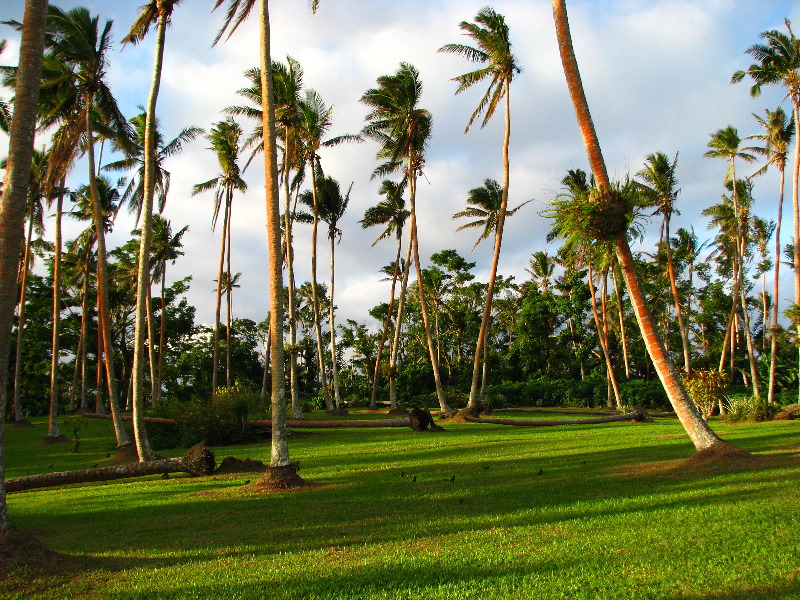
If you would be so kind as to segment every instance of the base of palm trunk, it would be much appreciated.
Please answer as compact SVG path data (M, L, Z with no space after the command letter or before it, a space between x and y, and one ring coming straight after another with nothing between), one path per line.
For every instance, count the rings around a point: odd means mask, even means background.
M462 423L467 422L465 417L478 418L486 411L485 406L479 402L473 405L469 405L462 409L458 410L455 414L451 416L454 422Z
M694 455L686 461L686 466L696 467L719 466L753 466L759 463L759 459L750 453L726 441L721 440L708 447L701 450L696 451Z
M11 422L15 428L31 428L35 426L28 420L23 418L23 419L11 421Z
M57 444L70 442L71 440L62 434L54 436L47 435L42 441L46 444Z
M309 484L298 474L298 469L296 463L283 466L268 466L264 474L260 480L246 487L248 491L262 492L281 491L305 486Z

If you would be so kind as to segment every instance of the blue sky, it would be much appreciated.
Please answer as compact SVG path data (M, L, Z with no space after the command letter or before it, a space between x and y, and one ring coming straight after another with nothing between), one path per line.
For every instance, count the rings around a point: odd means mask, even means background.
M680 153L678 175L681 189L673 228L692 225L701 240L713 236L700 212L719 200L726 165L703 157L710 134L731 124L744 136L758 133L752 114L775 108L785 98L780 89L766 89L762 98L750 99L747 84L730 85L730 75L751 62L744 52L764 30L783 27L784 16L800 24L800 7L794 2L779 0L571 0L568 5L575 48L592 114L610 173L618 179L637 172L650 152ZM482 92L476 89L454 96L456 84L449 79L472 68L461 58L435 52L444 43L466 43L457 24L472 19L486 1L434 0L323 0L315 16L302 0L272 0L273 58L294 57L304 67L306 88L314 88L334 110L331 135L359 132L366 110L358 100L380 75L394 72L402 60L418 67L424 87L422 105L433 113L433 134L418 197L422 259L450 247L476 263L476 277L486 280L492 249L488 242L471 252L475 231L457 232L451 214L463 208L468 190L481 185L486 177L501 179L502 117L498 114L486 128L462 132ZM530 253L545 249L553 255L558 246L544 243L550 223L538 214L559 191L559 182L569 168L588 169L557 54L550 4L544 0L496 1L492 6L507 18L515 55L523 70L511 87L511 206L533 198L507 225L499 271L523 281ZM158 107L164 135L169 139L189 124L209 129L227 106L242 103L235 90L247 85L242 73L258 61L258 39L255 22L245 24L229 41L210 47L223 14L209 12L213 3L190 1L178 6L167 39L164 76ZM388 297L388 285L377 271L394 258L394 244L388 240L371 249L377 231L363 231L357 222L377 200L380 181L372 181L375 147L367 143L325 150L322 166L346 188L353 181L350 207L342 225L344 233L337 250L337 299L339 323L347 317L373 325L366 311ZM166 213L175 230L189 224L184 256L170 270L172 277L194 276L189 301L198 307L198 320L212 323L219 233L210 232L212 195L191 197L191 186L214 176L219 170L205 140L197 140L166 165L173 178ZM246 175L250 190L233 200L233 269L243 273L234 301L234 315L262 321L267 305L263 178L255 162ZM138 46L115 46L109 68L111 87L126 114L133 117L148 95L155 42L151 36ZM140 2L62 0L59 7L85 6L104 19L114 19L113 36L119 41L137 15ZM778 178L772 173L755 181L756 215L775 219ZM296 240L298 281L309 278L310 228L299 229ZM14 30L2 28L10 46L0 60L14 64L18 43ZM134 223L121 214L111 244L126 240ZM21 19L23 0L4 1L2 18ZM650 251L659 226L653 221L640 250ZM794 292L791 278L783 277L782 301L788 302ZM73 186L86 182L85 168L78 165L71 176ZM319 279L326 278L323 247ZM787 219L783 239L789 242ZM788 198L783 214L791 214ZM246 131L253 125L241 120Z

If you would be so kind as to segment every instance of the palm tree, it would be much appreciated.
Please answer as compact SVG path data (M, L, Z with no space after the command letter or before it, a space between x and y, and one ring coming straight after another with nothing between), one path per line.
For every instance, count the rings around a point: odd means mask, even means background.
M788 34L775 30L764 31L759 36L764 42L752 45L745 52L757 61L750 65L746 71L742 70L737 71L732 75L731 83L741 82L747 75L754 81L749 91L752 97L760 97L762 85L780 85L785 88L792 103L795 134L794 168L793 173L793 188L794 240L800 239L800 39L794 35L789 19L784 19ZM795 306L800 306L800 253L794 253ZM798 335L800 335L800 320L796 323ZM797 353L800 362L800 346Z
M13 316L16 300L16 278L30 176L42 65L47 8L47 0L26 0L24 12L19 62L16 81L13 119L11 123L6 185L3 200L0 204L0 415L5 415L9 357ZM5 535L9 526L5 489L4 419L0 419L0 538Z
M338 410L342 406L339 387L336 346L336 331L334 310L335 272L335 248L337 241L341 241L342 231L338 225L346 210L349 203L352 183L348 189L347 193L342 197L338 182L330 177L326 177L322 186L324 191L321 195L321 201L319 207L319 216L328 226L328 236L330 244L330 267L331 279L329 295L329 311L330 349L332 364L332 375L335 405Z
M612 238L635 313L649 354L670 401L680 420L697 450L706 450L731 447L715 434L704 420L687 394L659 337L634 267L633 257L627 240L626 227L614 233ZM601 193L612 198L610 183L584 92L571 40L565 0L552 0L553 13L559 49L570 94L593 174Z
M742 212L748 208L742 206L739 197L740 185L737 184L735 162L737 158L750 162L756 161L756 157L751 152L755 150L751 147L742 147L742 141L736 128L731 125L711 135L708 145L709 149L704 156L708 158L721 158L729 162L729 167L726 179L726 184L730 184L732 205L735 223L739 224L731 230L735 243L733 249L734 268L733 273L734 280L732 309L730 314L726 336L721 355L719 370L723 371L728 346L733 330L739 293L743 283L743 264L747 243L747 229L746 220Z
M0 99L0 129L6 133L9 133L11 121L11 111L9 103L2 99ZM7 41L3 38L0 42L0 54L2 54L7 45Z
M183 228L173 235L170 222L159 215L153 215L153 236L151 248L151 255L153 266L153 280L161 282L160 301L160 328L157 363L157 375L156 379L154 403L160 399L166 331L166 308L165 289L167 261L174 263L176 259L184 254L180 249L183 245L182 238L188 230L188 225Z
M393 181L387 179L382 182L378 192L386 198L374 206L367 209L363 219L359 221L363 228L384 225L385 229L373 243L373 248L381 239L386 239L394 235L397 240L397 250L391 276L391 290L387 313L377 350L373 378L372 392L370 405L373 409L377 407L377 387L380 364L383 347L386 341L393 314L395 294L397 281L400 275L402 244L402 232L410 212L406 209L401 187ZM397 353L393 342L390 352L389 377L390 381L390 399L394 388ZM398 309L398 324L401 322L400 309L403 305L407 282L408 268L404 268L400 296L400 305ZM405 266L409 263L410 257L406 256Z
M226 300L226 387L230 388L232 384L231 377L231 338L232 316L232 293L233 289L241 287L238 283L241 276L241 272L232 275L229 270L222 273L222 278L217 283L221 292L225 294Z
M762 127L763 133L754 135L749 137L765 142L764 148L753 149L758 153L767 157L767 163L758 173L765 172L769 165L773 165L778 169L780 178L779 189L777 219L775 229L775 260L773 288L772 325L770 340L770 364L768 394L768 402L773 405L774 399L778 322L779 277L781 248L781 236L782 216L785 182L785 172L788 150L794 135L795 125L793 117L788 117L782 107L778 106L774 111L765 110L765 117L753 116Z
M474 410L478 401L478 384L480 373L482 351L491 314L491 307L506 215L509 190L510 89L512 78L521 71L512 53L508 27L504 17L489 7L484 7L477 13L474 24L462 20L459 27L475 42L475 46L456 44L444 45L439 51L459 55L473 62L485 65L478 69L453 78L459 85L456 94L488 79L489 85L478 106L472 114L465 130L465 134L476 118L483 113L482 127L487 124L501 100L505 100L505 132L502 151L504 178L496 225L493 227L495 234L494 252L481 325L477 342L473 366L473 372L468 409Z
M99 316L107 381L118 446L130 444L129 437L123 426L118 405L117 385L113 358L107 258L101 201L98 195L94 148L95 115L101 117L104 130L115 135L114 139L120 148L128 148L125 140L130 138L128 125L117 105L106 82L107 53L111 46L111 33L112 21L107 21L101 31L98 17L92 17L86 8L75 8L67 12L51 5L48 17L48 51L45 59L47 67L42 85L47 97L41 121L44 126L61 125L53 137L51 156L53 172L59 179L76 154L82 139L88 156L89 178L89 189L92 199L98 254L98 278Z
M224 274L226 250L228 254L228 272L230 272L230 218L234 191L246 191L247 185L242 178L238 162L240 150L241 128L231 117L215 124L207 136L221 168L221 173L215 177L193 187L192 196L211 190L215 190L212 224L212 232L215 228L221 209L223 217L222 235L217 281L222 281ZM218 347L222 292L222 286L216 285L216 296L215 323L213 342L212 393L217 389Z
M548 294L550 279L555 271L556 259L548 255L547 251L537 251L532 254L525 271L530 274L532 278L538 280L540 286L543 294Z
M408 63L401 63L395 75L384 75L377 78L378 87L367 90L360 100L371 110L364 119L368 122L362 130L363 136L377 141L380 146L376 156L386 161L373 171L373 177L382 176L402 168L404 176L403 183L409 189L410 219L410 245L412 249L424 328L440 408L445 413L451 412L442 390L439 368L430 328L423 287L423 279L419 256L416 204L416 181L424 166L424 152L431 133L432 117L428 110L417 107L422 91L418 70Z
M688 329L684 323L681 305L677 287L670 240L670 222L673 214L681 214L675 209L674 204L680 191L677 187L677 180L676 173L678 156L677 152L672 162L663 152L657 152L648 156L645 161L645 166L636 174L643 183L643 192L646 198L655 208L654 214L662 214L661 248L666 251L667 268L676 317L683 344L684 368L687 373L691 373L691 362Z

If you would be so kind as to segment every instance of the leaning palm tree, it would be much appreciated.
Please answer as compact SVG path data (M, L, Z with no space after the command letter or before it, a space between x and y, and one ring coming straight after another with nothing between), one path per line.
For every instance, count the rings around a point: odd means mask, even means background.
M34 146L37 108L41 75L47 5L47 0L26 0L14 103L15 108L10 130L9 159L3 201L0 205L0 415L5 415L9 357L13 316L16 300L16 279L29 184L29 173ZM5 488L4 419L0 419L0 538L4 537L10 525L8 518Z
M795 132L794 166L793 173L793 203L794 223L793 236L794 240L800 239L800 39L793 33L789 19L785 19L787 34L777 30L770 30L763 32L759 36L764 42L752 45L745 52L754 58L755 62L745 70L736 71L731 78L732 83L739 83L747 76L751 77L753 84L749 90L752 97L760 96L762 87L766 85L779 85L784 87L792 103ZM800 306L800 253L795 253L793 257L795 285L795 306ZM795 324L800 337L800 320ZM798 347L798 359L800 362L800 347Z
M655 209L654 214L662 214L662 224L660 246L666 253L667 270L675 309L675 314L683 345L684 368L686 373L691 373L691 362L688 329L684 322L682 309L677 287L675 271L670 241L670 222L673 214L681 214L675 209L674 204L680 191L677 187L677 178L676 174L678 154L671 160L661 151L648 156L645 160L645 165L636 175L643 182L642 191L646 199Z
M510 87L513 77L521 71L512 53L508 27L504 17L489 7L484 7L477 13L474 23L462 21L459 27L474 41L475 46L456 44L445 45L438 51L460 55L472 62L485 65L478 69L453 78L459 84L456 95L478 83L489 80L489 85L478 106L472 114L465 130L465 134L477 117L484 115L482 126L486 125L493 115L501 100L505 101L505 132L502 151L504 176L501 199L494 231L495 235L494 253L481 325L476 346L468 409L474 410L478 401L478 385L481 369L481 358L491 311L492 300L501 247L509 193Z
M640 284L627 238L627 219L613 219L622 222L619 228L606 232L614 246L648 353L670 401L680 420L697 450L738 450L718 437L704 420L687 393L660 339ZM592 170L600 192L596 208L600 215L609 216L620 208L620 195L613 193L583 88L572 44L565 0L552 0L554 22L563 67L574 109Z
M422 171L424 164L425 149L431 134L432 118L430 112L417 106L423 89L416 68L407 63L401 63L395 75L384 75L377 78L378 87L369 89L362 96L360 101L371 110L364 119L368 122L362 130L362 136L378 141L379 147L376 157L386 161L374 170L373 177L382 176L397 170L403 169L403 183L409 189L410 219L410 243L413 253L423 323L434 379L437 396L441 410L445 413L451 412L442 389L438 360L431 333L423 286L423 279L419 256L416 202L416 190L417 178Z
M377 407L377 387L382 351L387 338L393 315L396 286L400 273L402 245L402 234L405 223L410 213L405 207L405 201L402 195L403 188L389 179L384 179L378 192L386 198L374 206L367 209L363 218L359 223L365 228L381 225L386 227L372 245L374 247L380 240L395 236L397 240L397 249L391 277L391 290L387 313L377 350L373 376L373 381L370 405L373 409ZM410 260L409 254L411 249L409 244L403 272L397 318L397 326L401 321L401 311L404 303L408 271L407 266ZM394 388L397 353L393 342L390 351L389 378L390 382L390 397L396 397L392 393Z
M793 117L787 116L783 108L779 106L773 111L765 110L765 117L753 115L756 120L762 128L763 132L749 137L765 142L763 147L752 149L757 153L767 157L767 163L756 174L760 174L766 171L770 165L774 165L779 171L779 189L777 213L777 218L775 228L775 264L773 272L773 292L772 323L770 339L770 365L768 391L768 403L774 404L774 397L777 345L778 319L779 278L781 247L781 233L785 180L785 172L788 150L794 135L795 124Z
M215 189L212 223L212 232L222 211L223 221L217 282L221 281L224 275L226 251L228 252L228 271L230 271L230 218L234 191L246 191L248 185L242 178L238 162L240 151L241 127L231 118L216 123L207 136L221 169L220 174L213 178L195 185L192 191L192 196ZM222 296L222 286L216 285L216 296L215 321L213 342L212 393L217 389L217 382L219 333Z

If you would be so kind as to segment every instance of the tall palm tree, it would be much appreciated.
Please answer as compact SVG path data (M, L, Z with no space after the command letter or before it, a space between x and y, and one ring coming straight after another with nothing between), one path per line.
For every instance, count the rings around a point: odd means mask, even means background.
M772 324L770 339L770 365L768 391L768 400L770 404L774 403L775 375L777 359L776 355L777 351L779 280L781 246L781 233L785 178L785 171L789 147L794 136L795 128L794 118L786 114L781 106L772 111L765 109L765 117L753 115L756 120L762 128L762 132L749 137L760 140L765 144L762 148L754 148L755 152L767 157L767 162L758 173L765 172L770 165L774 165L779 173L779 188L777 218L775 229L775 264L773 272L773 291Z
M423 279L419 256L416 202L416 188L417 178L424 166L425 149L431 134L432 118L430 112L417 106L423 89L417 69L408 63L401 63L395 75L382 75L377 80L378 87L369 89L362 96L360 101L371 110L364 119L368 122L362 130L362 135L378 142L380 146L376 156L386 161L374 170L373 177L382 176L403 168L403 183L409 189L410 219L410 245L412 249L424 328L440 408L445 413L451 412L442 389L438 360L431 333L423 286Z
M736 71L731 78L732 83L740 82L748 75L754 83L749 90L752 97L760 96L762 87L766 85L780 85L784 87L792 103L795 132L794 136L795 140L792 195L794 220L793 239L800 240L800 39L793 33L789 19L785 19L787 33L776 30L763 31L759 36L764 42L751 45L745 52L756 61L745 70ZM795 305L800 305L800 252L794 253ZM800 320L795 324L800 337ZM800 346L798 352L798 360L800 363ZM800 395L800 385L797 391Z
M9 133L11 121L11 113L10 104L3 99L0 99L0 130ZM0 54L2 54L7 46L7 41L3 38L0 42Z
M222 235L217 281L222 281L224 275L226 251L230 253L230 218L234 191L246 191L248 185L242 178L238 162L240 151L241 128L231 117L215 124L206 137L211 144L210 148L216 155L221 171L216 177L195 185L191 195L195 195L215 189L212 223L212 232L215 227L221 211L223 218ZM213 342L212 393L217 389L219 329L221 312L222 286L216 286L215 324ZM230 261L228 257L227 269L230 273Z
M55 175L60 176L75 156L81 143L86 150L89 170L89 190L92 200L98 252L98 278L99 316L107 383L118 446L129 444L130 439L123 426L118 403L117 385L113 356L107 258L101 201L98 194L94 147L96 117L100 118L105 131L114 133L116 142L122 149L127 147L125 140L130 138L129 128L107 84L107 54L111 46L112 21L107 20L101 30L99 26L99 17L92 17L86 8L75 8L66 12L51 5L48 17L48 50L45 59L46 68L42 85L48 96L42 120L43 126L60 125L54 136L51 152Z
M166 340L166 280L167 262L173 262L185 253L180 249L183 247L182 238L188 230L188 225L173 234L170 221L158 215L153 216L153 237L151 249L151 255L154 266L153 271L153 281L160 281L160 318L156 384L155 386L156 394L153 401L158 402L160 395L163 370L163 359Z
M16 278L28 192L30 167L32 159L43 56L47 6L47 0L26 0L24 12L19 61L15 91L14 110L10 131L9 154L6 185L3 200L0 204L0 415L5 415L9 357L13 316L16 300ZM5 489L4 417L0 421L0 537L4 536L9 526Z
M397 240L397 248L395 260L393 264L391 279L392 283L387 313L376 353L370 407L374 409L377 405L377 391L378 377L383 347L386 341L393 316L396 285L400 275L402 244L402 232L410 213L405 207L405 200L402 195L402 187L386 178L382 183L378 193L386 197L374 206L367 209L363 219L359 221L363 228L367 228L382 225L386 227L372 245L374 247L380 240L395 236ZM394 384L397 355L392 344L390 351L389 377L390 381L390 395ZM401 286L400 303L404 303L408 269L405 267L403 282ZM398 325L400 318L400 311L398 306ZM410 261L407 255L405 265Z
M230 388L232 384L231 377L231 338L232 316L232 290L240 287L239 280L241 276L241 271L231 275L230 271L225 271L217 284L226 298L226 387Z
M521 71L512 53L508 27L504 17L489 7L484 7L477 13L474 23L462 21L459 27L474 41L475 46L459 44L448 44L439 49L440 52L457 54L475 63L480 63L483 67L453 78L459 85L456 94L489 79L489 85L465 128L465 134L478 116L484 115L482 126L486 125L493 115L501 100L505 101L505 130L502 153L504 175L501 198L496 224L493 229L495 233L494 251L483 314L476 347L468 409L474 410L478 400L478 385L481 368L481 357L491 311L491 307L507 209L509 188L510 95L510 85L514 76Z
M671 161L663 152L657 152L649 155L645 160L645 165L637 174L643 185L643 190L645 197L655 208L654 214L662 214L662 228L660 244L666 253L667 268L672 295L676 318L681 336L683 348L684 366L686 373L691 373L691 362L688 329L684 323L682 309L677 287L675 271L670 241L670 226L672 214L681 214L675 209L674 204L680 191L677 187L677 178L676 174L678 154Z
M537 280L543 294L547 294L550 286L550 280L555 270L556 262L556 258L548 255L547 251L537 251L532 254L527 267L524 270L531 275L531 277Z
M349 203L352 182L346 194L342 196L338 182L330 177L326 177L323 186L324 191L321 197L319 216L328 226L328 236L330 244L330 273L331 277L329 295L329 311L330 349L332 364L332 375L335 405L337 409L341 409L342 405L339 387L337 359L336 344L335 307L335 248L337 241L340 241L343 233L339 226L339 222L344 215Z
M709 427L686 392L660 339L638 279L625 230L616 233L613 241L634 310L649 354L670 401L686 431L698 451L721 447L725 443ZM553 14L560 54L572 102L594 177L602 193L608 195L610 191L610 182L589 110L572 45L565 0L552 0Z
M721 158L729 162L729 166L725 182L729 184L732 192L731 198L734 217L734 222L739 224L731 230L734 242L733 250L734 268L733 272L734 284L732 296L733 302L721 356L719 370L723 370L727 352L728 344L731 339L734 325L738 299L743 283L743 264L747 243L747 225L744 213L748 208L747 204L740 201L739 195L740 187L737 183L735 162L738 157L746 162L754 162L757 158L752 154L754 147L742 147L743 141L735 127L729 126L711 135L708 145L709 149L704 156L708 158Z

